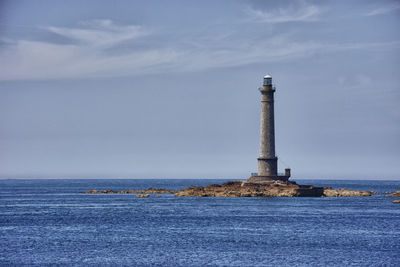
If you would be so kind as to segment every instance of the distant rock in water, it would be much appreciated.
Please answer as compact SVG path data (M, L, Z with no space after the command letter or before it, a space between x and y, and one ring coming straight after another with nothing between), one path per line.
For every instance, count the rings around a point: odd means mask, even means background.
M394 193L386 195L386 197L400 197L400 190L396 190ZM399 200L395 200L391 202L395 204L400 204L400 199Z
M112 194L117 193L117 191L109 190L104 190L100 191L96 190L88 190L84 193L89 194Z
M388 197L400 197L400 190L397 190L393 193L385 196Z
M376 191L364 191L345 189L334 189L327 187L323 189L325 190L324 191L323 196L326 197L351 197L370 196L376 193Z
M148 198L151 196L148 194L139 194L135 196L138 198Z
M172 194L176 192L175 190L171 190L160 188L159 189L155 188L148 188L150 189L140 190L123 190L119 191L107 190L97 191L99 190L88 190L85 192L83 193L88 194Z
M172 194L176 192L176 190L171 190L162 188L156 189L158 188L147 188L149 189L141 190L134 190L133 193L138 193L155 194Z
M277 181L271 184L256 184L239 181L231 181L233 182L228 182L221 185L215 184L204 187L199 186L197 187L190 187L177 191L173 196L182 197L348 197L371 196L374 191L363 191L344 189L334 189L330 187L315 187L311 185L299 185L295 182L281 181Z

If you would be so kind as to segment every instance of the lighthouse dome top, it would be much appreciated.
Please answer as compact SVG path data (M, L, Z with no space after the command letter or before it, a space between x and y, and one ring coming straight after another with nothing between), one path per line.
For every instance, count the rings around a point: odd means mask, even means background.
M268 74L264 76L264 78L263 85L271 85L272 83L272 76Z

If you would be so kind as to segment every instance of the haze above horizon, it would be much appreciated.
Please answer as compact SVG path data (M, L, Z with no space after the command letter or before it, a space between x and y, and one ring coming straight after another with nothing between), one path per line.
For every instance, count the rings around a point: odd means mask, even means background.
M289 165L293 178L400 179L400 32L400 1L262 1L252 0L230 1L97 1L4 0L0 3L0 127L0 178L52 178L56 177L87 178L247 178L256 171L259 146L260 95L257 88L262 85L262 77L268 73L272 75L275 87L276 148L280 172Z

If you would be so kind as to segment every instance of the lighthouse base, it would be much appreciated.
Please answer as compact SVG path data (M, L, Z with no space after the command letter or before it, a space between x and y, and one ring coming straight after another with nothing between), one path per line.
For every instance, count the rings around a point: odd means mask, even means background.
M290 176L281 175L273 176L262 176L254 175L247 179L246 183L259 184L270 184L283 183L287 183L289 179Z

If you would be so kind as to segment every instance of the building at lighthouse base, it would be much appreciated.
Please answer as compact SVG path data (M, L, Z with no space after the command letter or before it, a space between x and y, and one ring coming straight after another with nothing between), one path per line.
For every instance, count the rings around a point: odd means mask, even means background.
M250 178L248 178L246 182L248 183L261 184L274 184L282 182L284 183L288 182L289 179L291 174L291 171L288 167L286 170L285 168L285 173L274 175L272 176L258 175L258 173L252 173Z

